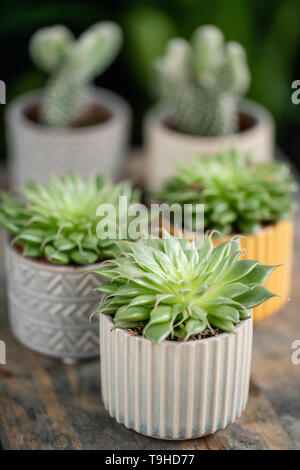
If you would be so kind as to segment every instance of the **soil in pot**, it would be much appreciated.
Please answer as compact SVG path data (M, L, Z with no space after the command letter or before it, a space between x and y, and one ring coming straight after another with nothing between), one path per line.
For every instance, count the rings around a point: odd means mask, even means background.
M257 124L257 120L252 116L248 114L240 112L239 111L238 118L238 132L236 133L241 133L249 130L253 128ZM188 133L180 130L173 121L169 118L164 120L164 124L168 129L179 133L184 134L191 135ZM199 136L202 137L208 137L206 136Z

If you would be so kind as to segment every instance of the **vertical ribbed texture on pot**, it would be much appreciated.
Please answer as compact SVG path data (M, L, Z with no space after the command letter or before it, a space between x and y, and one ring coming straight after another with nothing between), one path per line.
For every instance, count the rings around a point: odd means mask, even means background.
M184 342L166 341L161 344L155 344L140 336L131 336L126 330L118 329L112 330L112 320L109 316L100 315L100 324L101 385L103 402L110 415L130 429L151 436L164 439L188 439L214 432L232 422L239 416L246 405L248 397L252 346L252 318L239 323L234 334L222 334L216 337L197 341Z
M89 316L98 305L101 299L101 294L95 292L95 288L99 286L99 277L89 271L97 267L63 267L32 260L19 254L15 248L11 247L8 240L6 242L5 257L9 318L12 331L15 337L23 344L33 350L50 356L67 359L79 359L95 357L99 354L99 344L98 325L96 321L89 323Z

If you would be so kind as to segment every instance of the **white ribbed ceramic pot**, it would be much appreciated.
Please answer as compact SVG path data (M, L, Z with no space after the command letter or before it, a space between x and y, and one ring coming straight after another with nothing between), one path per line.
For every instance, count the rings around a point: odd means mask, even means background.
M124 159L127 153L130 127L131 113L129 106L121 97L107 90L99 88L91 88L86 102L106 108L111 115L104 123L78 128L53 128L41 125L30 120L24 115L24 111L41 100L41 92L35 92L27 94L17 99L9 105L6 117L10 178L10 182L14 188L23 187L28 180L36 180L43 183L47 183L50 176L54 174L62 176L69 170L77 172L84 177L97 172L104 172L116 181L123 175Z
M21 343L34 351L53 357L59 358L66 362L73 362L79 360L93 358L99 355L99 342L98 325L96 321L89 322L89 316L97 307L101 301L103 294L94 291L99 285L99 276L91 272L100 265L86 266L62 266L50 264L22 256L10 243L8 237L5 244L5 262L9 319L11 328L14 335Z
M240 416L247 403L249 386L252 345L252 319L242 321L232 334L222 334L216 337L196 341L178 342L166 341L158 345L140 336L132 336L124 329L112 329L113 324L110 316L100 315L100 346L102 399L107 410L118 422L137 432L161 439L190 439L214 432L226 426Z
M213 154L224 151L235 149L243 153L251 155L253 163L259 163L272 160L274 155L275 135L275 130L273 118L265 108L258 104L248 100L244 100L240 106L240 112L249 117L255 124L247 130L232 135L221 137L202 137L181 133L172 129L165 124L168 114L166 110L159 106L154 107L147 113L144 123L144 134L146 146L147 170L146 175L147 190L159 189L163 181L173 175L178 161L182 161L188 163L198 156Z

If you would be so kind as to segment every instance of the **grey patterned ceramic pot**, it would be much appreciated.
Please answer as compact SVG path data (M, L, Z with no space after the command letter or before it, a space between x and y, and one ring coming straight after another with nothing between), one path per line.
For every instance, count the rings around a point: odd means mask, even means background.
M247 403L249 386L252 346L252 319L242 321L232 334L222 334L216 337L179 343L170 341L157 345L140 336L131 336L126 330L120 329L112 330L112 320L110 316L100 315L100 343L102 399L107 410L118 422L137 432L161 439L190 439L214 432L226 426L240 416Z
M125 164L124 159L128 149L131 113L128 105L121 97L107 90L92 88L87 98L87 104L99 105L109 112L110 116L104 123L83 127L58 129L40 125L26 117L24 112L41 100L41 92L30 93L19 98L9 105L6 117L10 176L11 184L16 188L24 186L28 180L36 180L43 183L47 183L50 176L54 174L62 176L69 170L77 172L84 177L96 172L104 172L117 181L122 175L122 169Z
M57 266L37 261L23 256L12 246L7 238L5 248L5 258L8 300L9 318L12 331L14 335L22 344L35 351L50 356L60 358L67 362L99 356L99 344L98 321L89 322L89 316L99 303L103 294L95 293L95 287L99 286L99 276L88 272L97 267Z
M189 162L193 159L198 156L209 154L213 154L225 151L235 149L243 153L251 155L253 163L259 163L272 160L274 155L275 135L274 121L269 112L263 107L254 102L245 99L240 106L240 112L251 125L248 129L235 134L222 137L208 137L194 136L176 131L166 125L168 114L166 110L159 106L154 107L147 113L144 124L144 130L146 147L147 165L147 188L151 190L160 188L163 181L173 175L178 161Z

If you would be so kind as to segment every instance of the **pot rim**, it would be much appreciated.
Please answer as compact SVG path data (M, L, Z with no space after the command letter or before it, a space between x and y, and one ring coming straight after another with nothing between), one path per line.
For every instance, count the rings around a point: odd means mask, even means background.
M88 94L87 101L101 104L111 112L111 117L102 123L81 127L52 127L33 122L24 115L24 108L41 100L43 89L38 89L22 94L8 104L7 110L5 114L5 119L8 124L15 121L19 125L39 134L63 137L67 137L71 135L82 136L97 132L104 132L111 129L114 126L119 126L121 121L131 115L131 111L129 105L124 98L114 92L104 88L91 86L88 90Z
M293 214L290 218L280 219L273 224L270 224L263 227L256 233L237 233L237 232L217 238L215 239L220 240L221 240L225 238L227 239L231 239L232 237L236 237L247 238L255 236L259 236L263 233L273 230L276 226L282 222L286 222L288 221L292 223L294 222L294 219ZM181 229L171 224L169 225L174 228L179 231ZM188 231L185 232L188 236L191 232ZM215 229L211 229L211 231L213 230Z
M185 133L169 128L163 124L163 120L168 117L168 113L166 107L158 103L147 111L145 121L147 126L155 127L157 131L167 136L180 140L184 140L196 143L199 141L206 143L212 142L215 140L224 141L236 139L247 138L252 134L255 134L260 127L266 123L269 124L273 124L274 120L270 112L262 105L254 101L246 99L242 99L238 106L239 111L249 115L254 118L255 122L250 128L240 132L223 136L205 136L189 134Z
M231 336L231 337L240 329L247 326L248 324L253 322L253 312L251 308L251 318L241 320L235 327L234 332L230 333L223 332L219 335L197 340L189 341L181 341L179 342L175 341L165 340L161 343L155 343L141 335L133 336L125 329L121 328L115 328L123 334L127 335L136 340L140 341L145 341L152 344L152 345L157 347L167 345L174 347L187 346L194 346L198 344L202 344L214 341L221 341ZM98 317L103 316L108 321L111 326L113 326L112 314L101 313Z
M26 264L34 268L49 271L54 271L62 273L62 274L67 273L73 273L78 274L92 272L100 267L103 261L94 264L81 266L77 265L58 265L45 263L36 259L28 257L23 256L10 242L11 234L8 232L6 232L5 241L5 248L13 253L13 255L17 257L21 262Z

